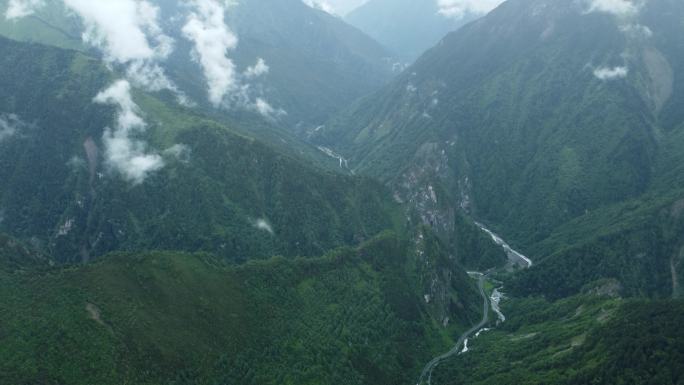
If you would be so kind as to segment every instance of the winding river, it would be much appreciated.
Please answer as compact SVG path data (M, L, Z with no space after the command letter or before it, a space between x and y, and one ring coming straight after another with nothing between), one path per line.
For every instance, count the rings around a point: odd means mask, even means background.
M423 369L416 385L431 385L431 380L433 371L439 364L455 355L468 352L467 342L469 337L474 334L476 338L481 333L490 329L484 327L489 321L489 311L490 307L497 315L499 322L505 321L505 317L498 306L503 296L499 290L500 288L494 290L489 298L484 289L484 285L488 274L496 271L495 269L490 271L486 274L478 272L467 272L470 276L478 279L478 288L483 301L483 316L481 321L470 329L461 335L452 349L445 353L432 359ZM528 268L532 267L533 263L530 259L512 248L503 239L480 223L476 222L474 223L484 232L489 235L496 244L502 247L508 258L509 264L517 265L523 268Z

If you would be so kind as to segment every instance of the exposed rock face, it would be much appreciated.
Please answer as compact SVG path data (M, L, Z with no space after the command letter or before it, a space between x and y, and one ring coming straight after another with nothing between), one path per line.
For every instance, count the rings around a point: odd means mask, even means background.
M468 277L458 265L454 256L450 254L444 254L436 255L428 243L435 241L428 238L435 236L426 234L424 230L420 230L415 239L416 251L419 265L418 270L423 287L423 295L428 311L434 320L447 328L451 322L464 323L469 323L469 311L467 299L470 294L476 294Z
M623 289L622 284L618 280L614 279L606 279L598 282L585 289L585 293L591 295L602 297L619 298Z
M648 77L648 82L646 85L646 98L648 103L651 104L656 114L660 112L665 104L672 96L674 84L674 72L670 64L664 55L658 50L649 46L643 50L642 58Z
M394 185L395 195L400 198L402 202L408 203L409 210L416 214L422 224L432 227L438 234L443 235L453 231L454 215L454 209L448 200L448 196L443 189L442 182L448 181L452 172L448 164L449 160L446 150L437 143L425 143L418 149L410 166L400 177Z

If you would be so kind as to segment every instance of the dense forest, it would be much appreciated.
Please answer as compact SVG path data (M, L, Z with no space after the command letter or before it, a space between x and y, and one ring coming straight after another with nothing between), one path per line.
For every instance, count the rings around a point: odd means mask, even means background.
M523 384L532 385L617 384L684 385L684 109L684 3L680 0L553 1L549 0L441 1L369 0L346 16L335 14L336 3L305 0L120 0L107 2L0 0L0 385L392 385Z

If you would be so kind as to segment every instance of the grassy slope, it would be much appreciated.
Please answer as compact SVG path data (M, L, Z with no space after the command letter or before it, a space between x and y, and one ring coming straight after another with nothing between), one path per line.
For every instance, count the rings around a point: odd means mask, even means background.
M356 250L346 249L330 253L320 258L291 260L279 258L230 267L209 256L172 253L116 254L89 266L67 269L39 268L12 269L3 259L0 272L0 382L15 384L205 384L228 383L251 384L411 384L416 372L429 357L447 346L448 338L430 320L421 297L408 244L387 233ZM478 318L476 310L464 318ZM466 322L452 330L456 335Z

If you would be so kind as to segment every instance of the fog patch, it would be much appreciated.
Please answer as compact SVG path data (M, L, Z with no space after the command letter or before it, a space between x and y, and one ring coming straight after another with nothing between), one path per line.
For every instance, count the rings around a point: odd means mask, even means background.
M201 65L207 82L210 102L216 107L220 106L226 96L237 88L237 81L235 63L227 56L228 52L234 50L238 43L238 37L226 26L224 18L225 8L220 2L213 0L193 0L188 3L195 9L189 15L186 23L182 29L184 36L194 43L193 57Z
M324 0L303 0L304 3L310 7L327 13L332 15L336 15L336 13L335 9L331 4Z
M633 17L638 14L641 4L628 0L588 0L588 6L587 13L598 12L611 14L615 16L624 18Z
M238 71L235 64L228 54L237 48L239 40L237 36L225 23L225 11L235 3L212 0L192 0L188 3L191 10L182 29L184 37L193 44L192 57L201 67L207 84L208 100L216 108L229 107L237 107L253 111L269 119L275 119L286 114L284 110L274 108L262 97L254 98L252 90L248 82L269 72L270 68L262 58L257 59L256 64L247 68L242 74Z
M133 102L130 92L130 83L126 80L119 80L96 96L94 101L100 104L115 105L118 109L117 121L114 129L107 127L103 136L103 141L105 148L105 160L108 166L119 173L128 181L136 185L143 183L146 177L150 174L161 169L164 165L161 155L146 153L146 143L132 138L135 133L143 133L146 129L146 122L138 115L139 107Z
M0 143L7 139L17 134L21 127L25 126L25 123L21 121L17 115L13 114L2 114L0 117Z
M596 68L593 72L594 76L600 80L607 81L625 78L629 74L629 69L625 66L618 66L616 67L602 67Z
M258 58L257 63L254 65L249 67L245 70L244 75L246 78L251 79L259 77L264 75L268 73L270 69L263 58Z
M44 0L10 0L7 9L5 13L5 18L8 20L13 20L29 16L35 13L37 9L42 8L45 4Z
M187 145L183 144L177 144L163 151L163 156L171 157L176 159L182 163L189 163L191 155L191 149Z
M438 13L448 18L461 19L470 14L481 15L489 12L500 5L505 0L437 0L437 4L439 9Z
M271 225L267 219L263 218L261 218L254 220L250 220L250 223L251 221L253 227L259 230L267 232L272 235L276 235Z

